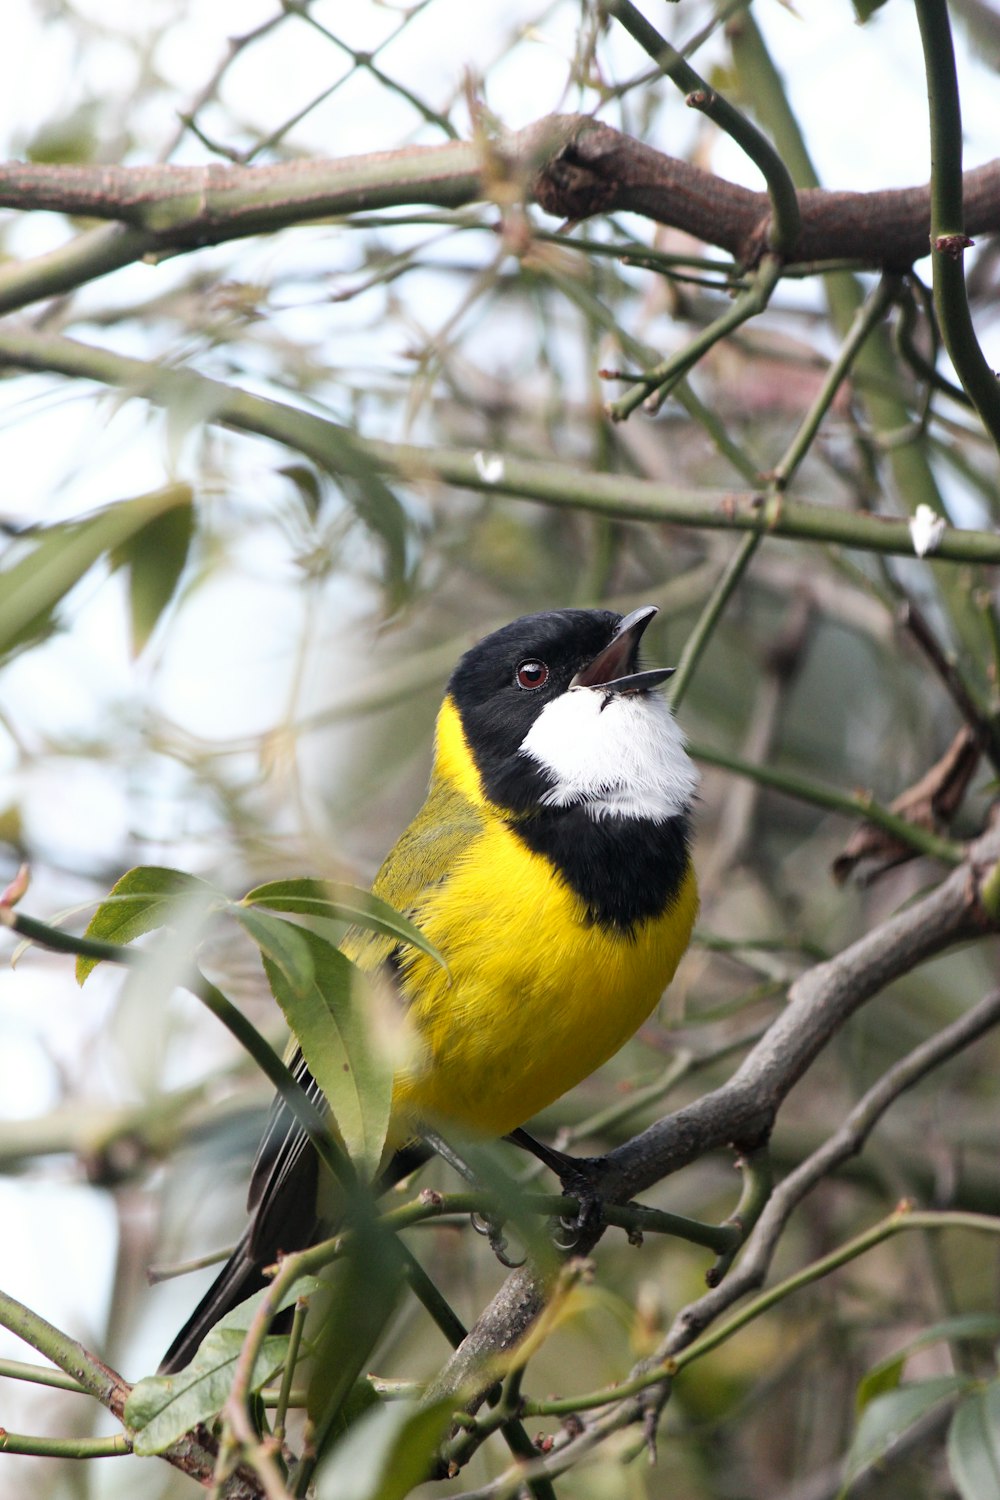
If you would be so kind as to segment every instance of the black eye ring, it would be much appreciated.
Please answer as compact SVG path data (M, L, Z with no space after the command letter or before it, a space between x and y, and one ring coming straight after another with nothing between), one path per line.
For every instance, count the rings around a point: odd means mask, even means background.
M546 664L536 659L527 659L519 664L515 672L515 683L521 689L531 691L543 687L549 678L549 669Z

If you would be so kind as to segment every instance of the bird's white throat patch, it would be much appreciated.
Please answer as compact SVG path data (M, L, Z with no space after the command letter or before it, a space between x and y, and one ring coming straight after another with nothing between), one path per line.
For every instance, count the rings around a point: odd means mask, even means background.
M698 775L685 749L683 736L665 700L658 694L604 694L599 687L572 688L545 706L520 746L520 752L540 764L551 776L554 784L541 800L548 806L566 806L582 803L594 819L610 816L647 818L660 822L687 810L697 787Z

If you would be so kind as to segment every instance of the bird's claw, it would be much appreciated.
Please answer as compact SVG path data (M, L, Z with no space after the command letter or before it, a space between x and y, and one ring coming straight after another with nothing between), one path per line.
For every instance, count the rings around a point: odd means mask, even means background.
M472 1228L478 1233L486 1237L494 1254L502 1266L508 1269L517 1269L524 1265L526 1257L514 1259L507 1254L508 1242L503 1232L503 1222L484 1214L474 1213L469 1216Z
M604 1201L601 1189L601 1180L604 1174L604 1157L585 1157L573 1158L566 1156L557 1172L564 1195L577 1199L578 1207L575 1215L564 1215L557 1220L553 1239L558 1249L568 1252L573 1251L585 1239L591 1238L602 1226L604 1215Z

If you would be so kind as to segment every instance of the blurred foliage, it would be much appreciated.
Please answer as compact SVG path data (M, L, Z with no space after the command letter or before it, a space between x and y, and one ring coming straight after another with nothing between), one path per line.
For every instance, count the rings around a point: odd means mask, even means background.
M423 794L434 713L451 663L470 640L517 614L561 604L661 605L648 654L675 660L739 541L729 533L637 524L380 475L220 426L193 384L158 413L143 393L9 368L0 389L6 541L1 559L0 848L11 867L31 861L33 911L92 910L127 867L178 866L230 893L299 876L364 882ZM560 234L540 213L517 225L484 207L368 214L132 267L30 311L45 330L284 401L365 436L544 459L696 489L761 486L785 453L871 278L844 271L781 284L769 310L700 360L687 395L613 425L603 407L642 345L669 356L729 306L731 265L646 221L598 219ZM589 4L516 5L469 19L446 2L105 6L63 0L18 20L41 58L36 105L5 149L37 161L279 161L470 137L481 102L514 124L555 109L585 111L709 167L727 145ZM233 1241L270 1089L242 1051L184 992L152 998L99 972L80 998L67 959L32 951L3 980L1 1162L13 1176L8 1208L59 1253L44 1263L73 1296L37 1304L133 1379L148 1371L196 1295L187 1281L150 1292L142 1270ZM956 1478L995 1411L990 1325L920 1343L919 1329L996 1307L997 1251L985 1238L904 1234L790 1297L676 1380L652 1469L634 1431L615 1434L555 1485L567 1500L837 1496L848 1453L862 1494L935 1498L950 1493L942 1436L957 1393L973 1390L950 1437ZM997 724L1000 644L994 571L769 539L756 551L700 661L681 715L692 740L888 804L942 756L962 721L948 681L898 622L901 602L916 604L983 717ZM828 873L852 826L845 818L713 768L704 775L696 857L703 891L700 934L657 1015L615 1060L537 1122L596 1153L724 1080L808 963L845 945L936 878L927 860L839 888ZM898 516L926 501L955 525L998 526L997 458L966 402L930 374L939 344L920 266L894 306L882 355L840 387L790 490L825 506ZM863 1155L805 1200L782 1239L776 1277L815 1262L910 1196L927 1205L997 1213L996 1087L1000 1048L991 1036L898 1100ZM532 1357L522 1391L572 1396L621 1381L704 1284L709 1252L650 1234L639 1251L612 1231L596 1253L596 1280ZM980 943L929 964L861 1011L788 1099L773 1139L780 1174L815 1150L886 1067L996 984L995 948ZM687 0L657 18L793 158L791 96L768 103L788 18L775 2L744 6ZM410 1388L351 1425L319 1480L319 1496L403 1497L442 1434L441 1410L414 1407ZM121 1457L83 1465L4 1457L0 1495L193 1494L167 1466ZM469 1325L505 1275L463 1218L410 1229L409 1250ZM356 1372L422 1383L443 1364L447 1341L409 1296L368 1331ZM210 937L205 971L279 1047L281 1024L247 937L233 926ZM731 1162L716 1154L659 1186L645 1201L698 1219L725 1220L739 1195ZM94 1431L79 1399L19 1386L4 1422L29 1432ZM109 1206L110 1230L74 1264L76 1200L32 1202L30 1179L77 1185ZM4 257L28 261L86 229L66 215L26 215L3 224ZM889 71L901 7L855 3L857 39ZM986 244L969 259L974 319L986 326L997 301L997 258ZM996 771L980 770L950 832L964 838L981 829ZM444 1495L489 1482L510 1459L488 1443ZM965 1L955 9L976 34L998 25L994 9ZM26 1279L13 1244L0 1257L0 1286ZM454 1190L450 1170L433 1161L418 1184ZM559 1416L526 1419L531 1439L563 1431ZM913 117L869 130L927 132L915 98ZM818 146L839 121L807 115ZM663 256L659 271L634 263L642 250Z

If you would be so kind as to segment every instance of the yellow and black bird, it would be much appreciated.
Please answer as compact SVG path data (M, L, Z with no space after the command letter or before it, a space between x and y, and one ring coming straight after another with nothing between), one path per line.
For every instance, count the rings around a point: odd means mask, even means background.
M388 971L418 1040L418 1053L395 1078L390 1143L398 1148L438 1121L489 1137L505 1136L571 1088L616 1052L650 1014L690 940L698 894L689 852L689 820L698 778L660 687L672 669L638 670L639 639L657 610L649 605L623 617L607 610L559 609L518 619L481 640L457 663L438 718L434 762L427 801L384 861L373 891L412 919L447 960L447 970L423 953L374 934L351 934L343 947L362 969ZM161 1368L168 1373L187 1365L206 1332L224 1313L267 1283L263 1271L280 1252L303 1248L325 1231L317 1210L318 1161L307 1136L280 1098L274 1106L250 1179L248 1226L234 1253L169 1350ZM315 1100L318 1092L299 1054L292 1070Z

